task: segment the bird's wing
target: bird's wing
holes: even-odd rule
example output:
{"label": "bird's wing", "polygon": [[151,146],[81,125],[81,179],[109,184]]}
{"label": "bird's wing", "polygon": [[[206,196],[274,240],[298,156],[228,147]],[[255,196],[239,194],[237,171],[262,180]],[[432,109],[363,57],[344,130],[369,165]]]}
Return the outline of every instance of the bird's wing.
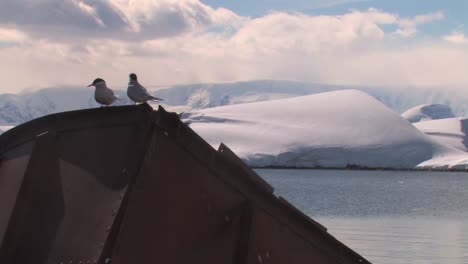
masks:
{"label": "bird's wing", "polygon": [[104,95],[106,99],[108,102],[112,102],[116,100],[117,100],[121,99],[117,97],[111,89],[107,88]]}
{"label": "bird's wing", "polygon": [[143,96],[149,100],[153,100],[164,101],[163,99],[156,97],[155,97],[149,93],[147,89],[144,86],[140,85],[139,85],[141,88],[142,96]]}
{"label": "bird's wing", "polygon": [[154,100],[155,97],[152,96],[144,86],[140,85],[136,86],[138,87],[138,96],[141,98],[146,101],[147,100]]}
{"label": "bird's wing", "polygon": [[142,94],[142,95],[151,97],[150,93],[148,91],[144,86],[140,85],[139,84],[140,91]]}

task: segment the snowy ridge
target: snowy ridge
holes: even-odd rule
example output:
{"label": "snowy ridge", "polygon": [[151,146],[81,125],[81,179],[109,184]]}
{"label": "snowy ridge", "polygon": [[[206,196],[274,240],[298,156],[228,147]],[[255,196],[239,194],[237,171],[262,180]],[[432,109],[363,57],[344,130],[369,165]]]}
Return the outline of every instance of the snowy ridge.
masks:
{"label": "snowy ridge", "polygon": [[318,93],[332,90],[343,89],[343,87],[305,83],[289,81],[250,81],[248,82],[242,82],[219,84],[204,84],[182,85],[171,87],[164,89],[157,90],[158,95],[164,98],[167,104],[172,105],[181,105],[188,106],[193,109],[200,109],[219,106],[244,103],[264,101]]}
{"label": "snowy ridge", "polygon": [[[16,94],[6,94],[0,95],[0,125],[17,125],[42,116],[54,113],[66,111],[97,107],[100,107],[94,100],[94,89],[86,88],[66,87],[68,88],[50,88],[28,93]],[[119,91],[117,93],[121,98],[125,98],[123,92]],[[117,102],[120,104],[130,103],[128,100],[124,100]]]}
{"label": "snowy ridge", "polygon": [[450,107],[446,105],[440,104],[427,104],[423,105],[420,105],[410,109],[401,114],[403,117],[412,123],[423,121],[442,119],[455,117]]}
{"label": "snowy ridge", "polygon": [[[378,87],[357,87],[319,84],[288,81],[265,80],[219,84],[201,84],[181,85],[158,89],[151,89],[151,85],[147,86],[154,95],[165,99],[162,105],[172,111],[185,112],[212,107],[293,97],[347,89],[359,89],[373,96],[395,111],[400,113],[416,105],[424,104],[443,103],[449,105],[457,116],[468,115],[468,105],[464,102],[468,101],[468,95],[426,88],[402,89]],[[62,88],[51,88],[17,94],[6,94],[0,95],[0,124],[19,124],[41,116],[53,113],[95,107],[99,106],[93,100],[93,89],[82,87],[66,87]],[[123,100],[117,103],[122,104],[130,103],[123,88],[126,84],[119,87],[110,85]]]}
{"label": "snowy ridge", "polygon": [[[343,87],[278,81],[258,81],[227,84],[204,84],[173,87],[169,89],[152,90],[153,95],[166,99],[164,106],[170,111],[187,112],[183,116],[199,134],[215,147],[223,141],[252,166],[323,167],[345,167],[350,166],[382,168],[449,168],[466,169],[466,151],[465,140],[468,123],[465,119],[446,119],[434,120],[433,126],[426,122],[415,123],[419,130],[397,113],[399,109],[429,97],[432,94],[424,94],[422,90],[405,97],[396,90],[369,89],[376,93],[372,96],[364,92]],[[93,107],[97,107],[93,97],[93,89],[67,87],[60,89],[47,89],[16,95],[0,95],[0,133],[10,127],[40,116],[52,113]],[[124,90],[115,90],[121,98],[127,98]],[[468,106],[453,101],[453,106],[463,109]],[[118,102],[122,104],[130,103],[128,99]],[[441,100],[448,101],[444,96]],[[392,111],[388,105],[393,105]]]}
{"label": "snowy ridge", "polygon": [[226,144],[251,166],[318,167],[346,167],[351,166],[381,168],[414,168],[425,162],[442,157],[468,157],[466,153],[433,140],[421,132],[400,116],[366,93],[355,90],[344,90],[279,100],[219,107],[200,110],[183,116],[186,122],[191,122],[190,126],[212,145],[216,147],[222,142]]}
{"label": "snowy ridge", "polygon": [[12,126],[0,126],[0,134],[1,134],[10,129],[14,127]]}
{"label": "snowy ridge", "polygon": [[435,120],[419,122],[414,124],[414,126],[435,140],[443,144],[448,145],[460,150],[467,152],[468,150],[468,138],[467,134],[468,130],[468,118],[447,118],[445,119]]}
{"label": "snowy ridge", "polygon": [[457,116],[461,116],[468,115],[468,106],[465,101],[468,101],[468,93],[432,88],[416,87],[412,88],[376,87],[333,85],[314,83],[308,83],[288,81],[268,80],[263,80],[259,81],[254,81],[230,83],[218,84],[201,84],[183,85],[168,87],[164,89],[152,90],[165,99],[167,104],[173,106],[190,106],[189,109],[198,109],[242,103],[256,102],[321,93],[329,91],[346,90],[350,89],[363,91],[376,98],[388,107],[397,112],[402,113],[407,110],[418,105],[427,104],[444,104],[449,106]]}

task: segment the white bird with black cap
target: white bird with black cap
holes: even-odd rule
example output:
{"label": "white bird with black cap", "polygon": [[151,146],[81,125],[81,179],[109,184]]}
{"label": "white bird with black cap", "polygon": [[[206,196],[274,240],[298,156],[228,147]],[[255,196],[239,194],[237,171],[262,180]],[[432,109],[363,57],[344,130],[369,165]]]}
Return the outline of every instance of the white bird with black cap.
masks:
{"label": "white bird with black cap", "polygon": [[88,85],[88,87],[94,86],[95,88],[94,98],[99,104],[107,106],[110,105],[117,100],[121,100],[121,99],[117,97],[111,89],[107,87],[106,83],[103,79],[99,78],[96,78],[93,82],[92,84]]}
{"label": "white bird with black cap", "polygon": [[129,82],[127,92],[128,97],[133,101],[136,103],[144,103],[151,100],[159,101],[163,101],[163,99],[152,96],[146,89],[146,88],[139,83],[137,79],[137,75],[135,73],[131,73],[129,76]]}

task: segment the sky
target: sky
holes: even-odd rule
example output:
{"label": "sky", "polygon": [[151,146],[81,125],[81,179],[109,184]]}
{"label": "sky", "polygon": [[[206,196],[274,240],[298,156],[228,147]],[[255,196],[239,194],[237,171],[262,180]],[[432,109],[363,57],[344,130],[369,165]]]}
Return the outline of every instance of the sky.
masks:
{"label": "sky", "polygon": [[139,80],[151,88],[169,85],[206,82],[229,82],[262,79],[275,79],[334,84],[397,87],[431,86],[446,89],[468,90],[468,1],[438,0],[220,0],[1,0],[0,8],[0,93],[17,93],[25,90],[65,86],[86,86],[98,77],[105,79],[110,87],[124,88],[128,81],[128,74],[135,71],[139,76]]}

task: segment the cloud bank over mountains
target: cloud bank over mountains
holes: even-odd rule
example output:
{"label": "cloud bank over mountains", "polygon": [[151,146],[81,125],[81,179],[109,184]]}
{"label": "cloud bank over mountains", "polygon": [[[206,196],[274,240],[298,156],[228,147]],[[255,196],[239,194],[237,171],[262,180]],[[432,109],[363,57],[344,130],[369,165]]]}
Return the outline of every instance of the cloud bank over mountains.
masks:
{"label": "cloud bank over mountains", "polygon": [[129,72],[138,72],[141,80],[148,85],[203,82],[221,82],[258,79],[284,79],[335,84],[402,86],[412,85],[452,87],[456,88],[468,85],[468,42],[463,32],[456,30],[440,37],[426,35],[421,28],[424,24],[440,22],[447,15],[437,9],[430,13],[407,17],[372,8],[365,10],[351,10],[341,15],[316,15],[275,11],[253,18],[239,15],[226,8],[213,8],[198,0],[33,0],[3,0],[0,4],[0,69],[6,77],[0,83],[0,92],[15,92],[27,88],[40,88],[45,86],[86,84],[97,76],[105,78],[111,86],[124,86]]}
{"label": "cloud bank over mountains", "polygon": [[196,0],[99,0],[95,1],[77,0],[4,0],[0,5],[0,22],[4,25],[10,25],[35,37],[62,41],[88,38],[125,40],[131,42],[175,36],[188,33],[202,32],[207,29],[218,26],[227,27],[234,26],[245,19],[226,9],[222,8],[214,9]]}

